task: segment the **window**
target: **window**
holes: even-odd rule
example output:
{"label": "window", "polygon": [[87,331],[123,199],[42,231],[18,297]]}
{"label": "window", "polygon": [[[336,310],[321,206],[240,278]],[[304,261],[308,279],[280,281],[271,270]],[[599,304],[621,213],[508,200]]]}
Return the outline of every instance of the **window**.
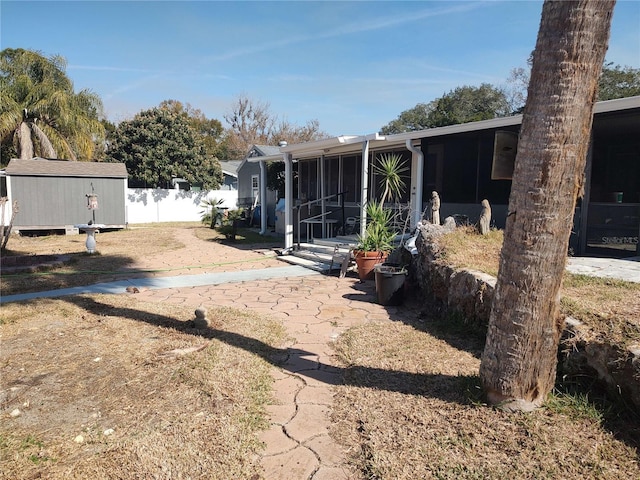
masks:
{"label": "window", "polygon": [[[361,167],[361,157],[357,155],[341,157],[329,157],[325,158],[324,170],[325,194],[327,196],[345,192],[344,202],[360,203]],[[299,181],[298,186],[298,198],[303,202],[320,198],[318,178],[319,160],[300,160],[298,164]],[[341,198],[333,197],[328,202],[340,202]]]}
{"label": "window", "polygon": [[259,175],[252,175],[251,178],[252,198],[255,199],[259,196]]}

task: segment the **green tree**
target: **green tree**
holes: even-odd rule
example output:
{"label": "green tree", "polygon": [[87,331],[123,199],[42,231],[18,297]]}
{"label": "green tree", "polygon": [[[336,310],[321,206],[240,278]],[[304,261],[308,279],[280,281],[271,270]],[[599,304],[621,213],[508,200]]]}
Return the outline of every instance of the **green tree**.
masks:
{"label": "green tree", "polygon": [[72,160],[92,160],[96,145],[104,141],[105,131],[100,119],[102,115],[102,102],[97,95],[86,89],[75,94],[72,81],[66,76],[66,61],[62,56],[55,55],[48,58],[37,52],[21,49],[6,49],[0,52],[0,133],[4,163],[10,159],[7,155],[28,159],[38,156],[49,158],[66,158]]}
{"label": "green tree", "polygon": [[429,116],[434,109],[436,101],[433,101],[429,103],[420,103],[411,109],[403,111],[399,116],[381,129],[380,134],[387,135],[421,130],[429,128]]}
{"label": "green tree", "polygon": [[131,121],[123,121],[118,125],[108,149],[107,154],[110,161],[125,163],[132,179],[151,187],[170,187],[172,177],[183,178],[193,185],[198,184],[207,189],[217,189],[222,180],[222,171],[218,160],[208,156],[202,139],[189,124],[184,115],[175,113],[165,108],[155,108],[138,113]]}
{"label": "green tree", "polygon": [[213,158],[220,159],[224,158],[225,153],[225,131],[223,125],[219,120],[207,118],[202,111],[193,107],[188,103],[184,104],[177,100],[166,100],[160,103],[159,108],[166,109],[178,115],[183,115],[189,124],[197,134],[201,135],[204,146],[208,156]]}
{"label": "green tree", "polygon": [[627,66],[614,65],[612,61],[604,64],[602,72],[599,81],[598,100],[608,100],[628,97],[640,95],[640,69]]}
{"label": "green tree", "polygon": [[479,87],[465,86],[456,88],[437,100],[433,110],[429,115],[429,128],[466,123],[506,116],[511,113],[508,100],[503,92],[489,84],[483,84]]}
{"label": "green tree", "polygon": [[[602,69],[598,84],[598,100],[601,101],[640,95],[640,69],[627,66],[614,65],[613,62],[605,62]],[[511,106],[513,113],[522,113],[526,100],[532,61],[532,55],[528,60],[528,68],[521,67],[512,69],[510,76],[507,80],[507,93],[510,99]]]}
{"label": "green tree", "polygon": [[412,109],[402,112],[397,119],[381,128],[381,134],[393,134],[464,123],[506,116],[511,113],[510,104],[504,92],[489,84],[483,84],[479,87],[467,86],[459,87],[453,90],[439,98],[428,103],[421,103]]}

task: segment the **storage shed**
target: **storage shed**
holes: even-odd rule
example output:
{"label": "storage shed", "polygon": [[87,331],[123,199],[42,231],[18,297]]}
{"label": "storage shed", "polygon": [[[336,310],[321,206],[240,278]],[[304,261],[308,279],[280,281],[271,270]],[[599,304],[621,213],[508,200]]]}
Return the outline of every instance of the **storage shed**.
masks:
{"label": "storage shed", "polygon": [[124,228],[126,224],[126,212],[125,203],[128,174],[124,163],[82,162],[35,158],[30,160],[12,159],[5,170],[7,196],[10,203],[18,202],[19,211],[15,218],[13,226],[14,231],[59,230],[70,229],[74,224],[86,223],[91,219],[110,228]]}

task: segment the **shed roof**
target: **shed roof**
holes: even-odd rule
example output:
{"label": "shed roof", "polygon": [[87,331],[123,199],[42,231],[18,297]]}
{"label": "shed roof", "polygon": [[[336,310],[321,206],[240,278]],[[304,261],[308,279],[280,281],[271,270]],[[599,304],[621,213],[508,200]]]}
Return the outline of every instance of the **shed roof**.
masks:
{"label": "shed roof", "polygon": [[15,159],[11,160],[5,170],[5,175],[24,176],[78,177],[126,178],[128,174],[124,163],[92,162],[82,162],[62,160],[51,160],[37,157],[29,160]]}

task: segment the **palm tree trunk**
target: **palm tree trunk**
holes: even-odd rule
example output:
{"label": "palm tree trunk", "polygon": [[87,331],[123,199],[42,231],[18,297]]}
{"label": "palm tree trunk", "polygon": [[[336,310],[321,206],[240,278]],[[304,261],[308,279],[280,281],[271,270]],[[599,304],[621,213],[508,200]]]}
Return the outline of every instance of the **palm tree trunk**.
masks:
{"label": "palm tree trunk", "polygon": [[31,128],[38,141],[38,143],[42,152],[42,156],[49,159],[57,159],[57,155],[55,150],[50,140],[47,136],[36,124],[32,124]]}
{"label": "palm tree trunk", "polygon": [[533,60],[530,85],[520,135],[496,290],[480,372],[481,379],[489,401],[507,410],[530,410],[540,406],[555,383],[558,343],[564,323],[559,314],[559,296],[576,199],[581,192],[598,81],[608,43],[610,24],[615,0],[546,1],[543,6],[541,22]]}
{"label": "palm tree trunk", "polygon": [[17,132],[18,143],[20,152],[20,159],[32,159],[34,156],[34,151],[33,144],[31,136],[31,130],[29,126],[26,122],[22,122]]}

